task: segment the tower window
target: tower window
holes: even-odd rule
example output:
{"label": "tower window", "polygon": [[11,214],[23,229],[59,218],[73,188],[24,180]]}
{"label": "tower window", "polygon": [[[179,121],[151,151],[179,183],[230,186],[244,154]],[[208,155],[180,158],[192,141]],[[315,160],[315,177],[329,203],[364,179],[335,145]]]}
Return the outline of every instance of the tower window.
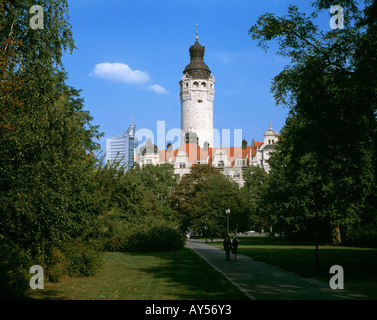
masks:
{"label": "tower window", "polygon": [[196,102],[200,103],[203,103],[203,100],[199,100]]}
{"label": "tower window", "polygon": [[195,82],[193,83],[194,87],[199,87],[199,83],[197,82]]}
{"label": "tower window", "polygon": [[206,83],[204,82],[202,82],[201,85],[202,87],[206,87]]}

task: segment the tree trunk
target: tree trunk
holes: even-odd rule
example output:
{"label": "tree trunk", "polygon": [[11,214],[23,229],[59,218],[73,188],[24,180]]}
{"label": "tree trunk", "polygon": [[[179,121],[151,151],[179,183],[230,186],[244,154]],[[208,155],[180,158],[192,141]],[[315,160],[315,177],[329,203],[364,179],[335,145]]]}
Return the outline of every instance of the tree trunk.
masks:
{"label": "tree trunk", "polygon": [[335,245],[340,245],[342,242],[341,238],[340,229],[340,228],[338,224],[334,226],[333,225],[332,234],[332,244]]}

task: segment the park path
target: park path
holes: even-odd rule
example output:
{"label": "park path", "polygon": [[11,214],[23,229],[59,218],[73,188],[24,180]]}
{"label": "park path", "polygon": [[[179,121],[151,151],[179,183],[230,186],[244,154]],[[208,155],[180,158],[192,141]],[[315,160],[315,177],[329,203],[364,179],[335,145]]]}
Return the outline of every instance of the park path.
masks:
{"label": "park path", "polygon": [[332,290],[328,284],[314,280],[301,278],[291,273],[271,265],[256,261],[251,258],[237,254],[237,262],[229,261],[225,261],[225,251],[206,244],[204,242],[196,240],[189,240],[188,247],[192,249],[216,270],[224,275],[230,282],[236,286],[247,296],[253,300],[335,300],[354,299],[352,296],[348,295],[342,290]]}

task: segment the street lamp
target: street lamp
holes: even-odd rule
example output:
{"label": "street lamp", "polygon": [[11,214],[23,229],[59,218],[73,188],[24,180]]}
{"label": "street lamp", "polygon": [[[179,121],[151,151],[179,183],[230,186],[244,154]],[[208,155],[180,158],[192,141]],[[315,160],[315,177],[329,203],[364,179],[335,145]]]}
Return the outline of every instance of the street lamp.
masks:
{"label": "street lamp", "polygon": [[207,217],[206,215],[205,220],[206,220],[204,230],[206,240],[205,241],[207,244],[207,231],[208,227],[207,226]]}
{"label": "street lamp", "polygon": [[226,212],[227,220],[227,235],[229,235],[229,223],[230,209],[226,209],[225,214]]}
{"label": "street lamp", "polygon": [[[319,251],[318,246],[319,242],[318,237],[318,203],[317,205],[318,200],[318,196],[316,196],[315,197],[314,202],[315,206],[315,209],[314,207],[315,213],[315,260],[316,272],[317,278],[319,275]],[[317,182],[321,182],[322,179],[320,175],[316,177],[309,175],[308,177],[308,181],[311,183]],[[314,186],[315,190],[315,195],[316,195],[316,186]]]}

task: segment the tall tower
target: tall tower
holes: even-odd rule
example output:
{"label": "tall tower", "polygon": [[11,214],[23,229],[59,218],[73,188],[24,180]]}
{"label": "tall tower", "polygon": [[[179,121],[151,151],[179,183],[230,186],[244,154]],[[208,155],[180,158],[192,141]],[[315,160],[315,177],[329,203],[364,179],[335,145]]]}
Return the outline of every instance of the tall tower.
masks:
{"label": "tall tower", "polygon": [[199,44],[198,39],[198,35],[196,32],[196,42],[189,48],[190,58],[190,62],[185,68],[183,72],[184,75],[179,83],[180,87],[181,115],[182,144],[185,143],[185,134],[190,131],[196,133],[198,139],[198,143],[202,148],[207,141],[210,147],[213,147],[213,111],[214,89],[215,79],[211,73],[208,66],[203,62],[205,47]]}

